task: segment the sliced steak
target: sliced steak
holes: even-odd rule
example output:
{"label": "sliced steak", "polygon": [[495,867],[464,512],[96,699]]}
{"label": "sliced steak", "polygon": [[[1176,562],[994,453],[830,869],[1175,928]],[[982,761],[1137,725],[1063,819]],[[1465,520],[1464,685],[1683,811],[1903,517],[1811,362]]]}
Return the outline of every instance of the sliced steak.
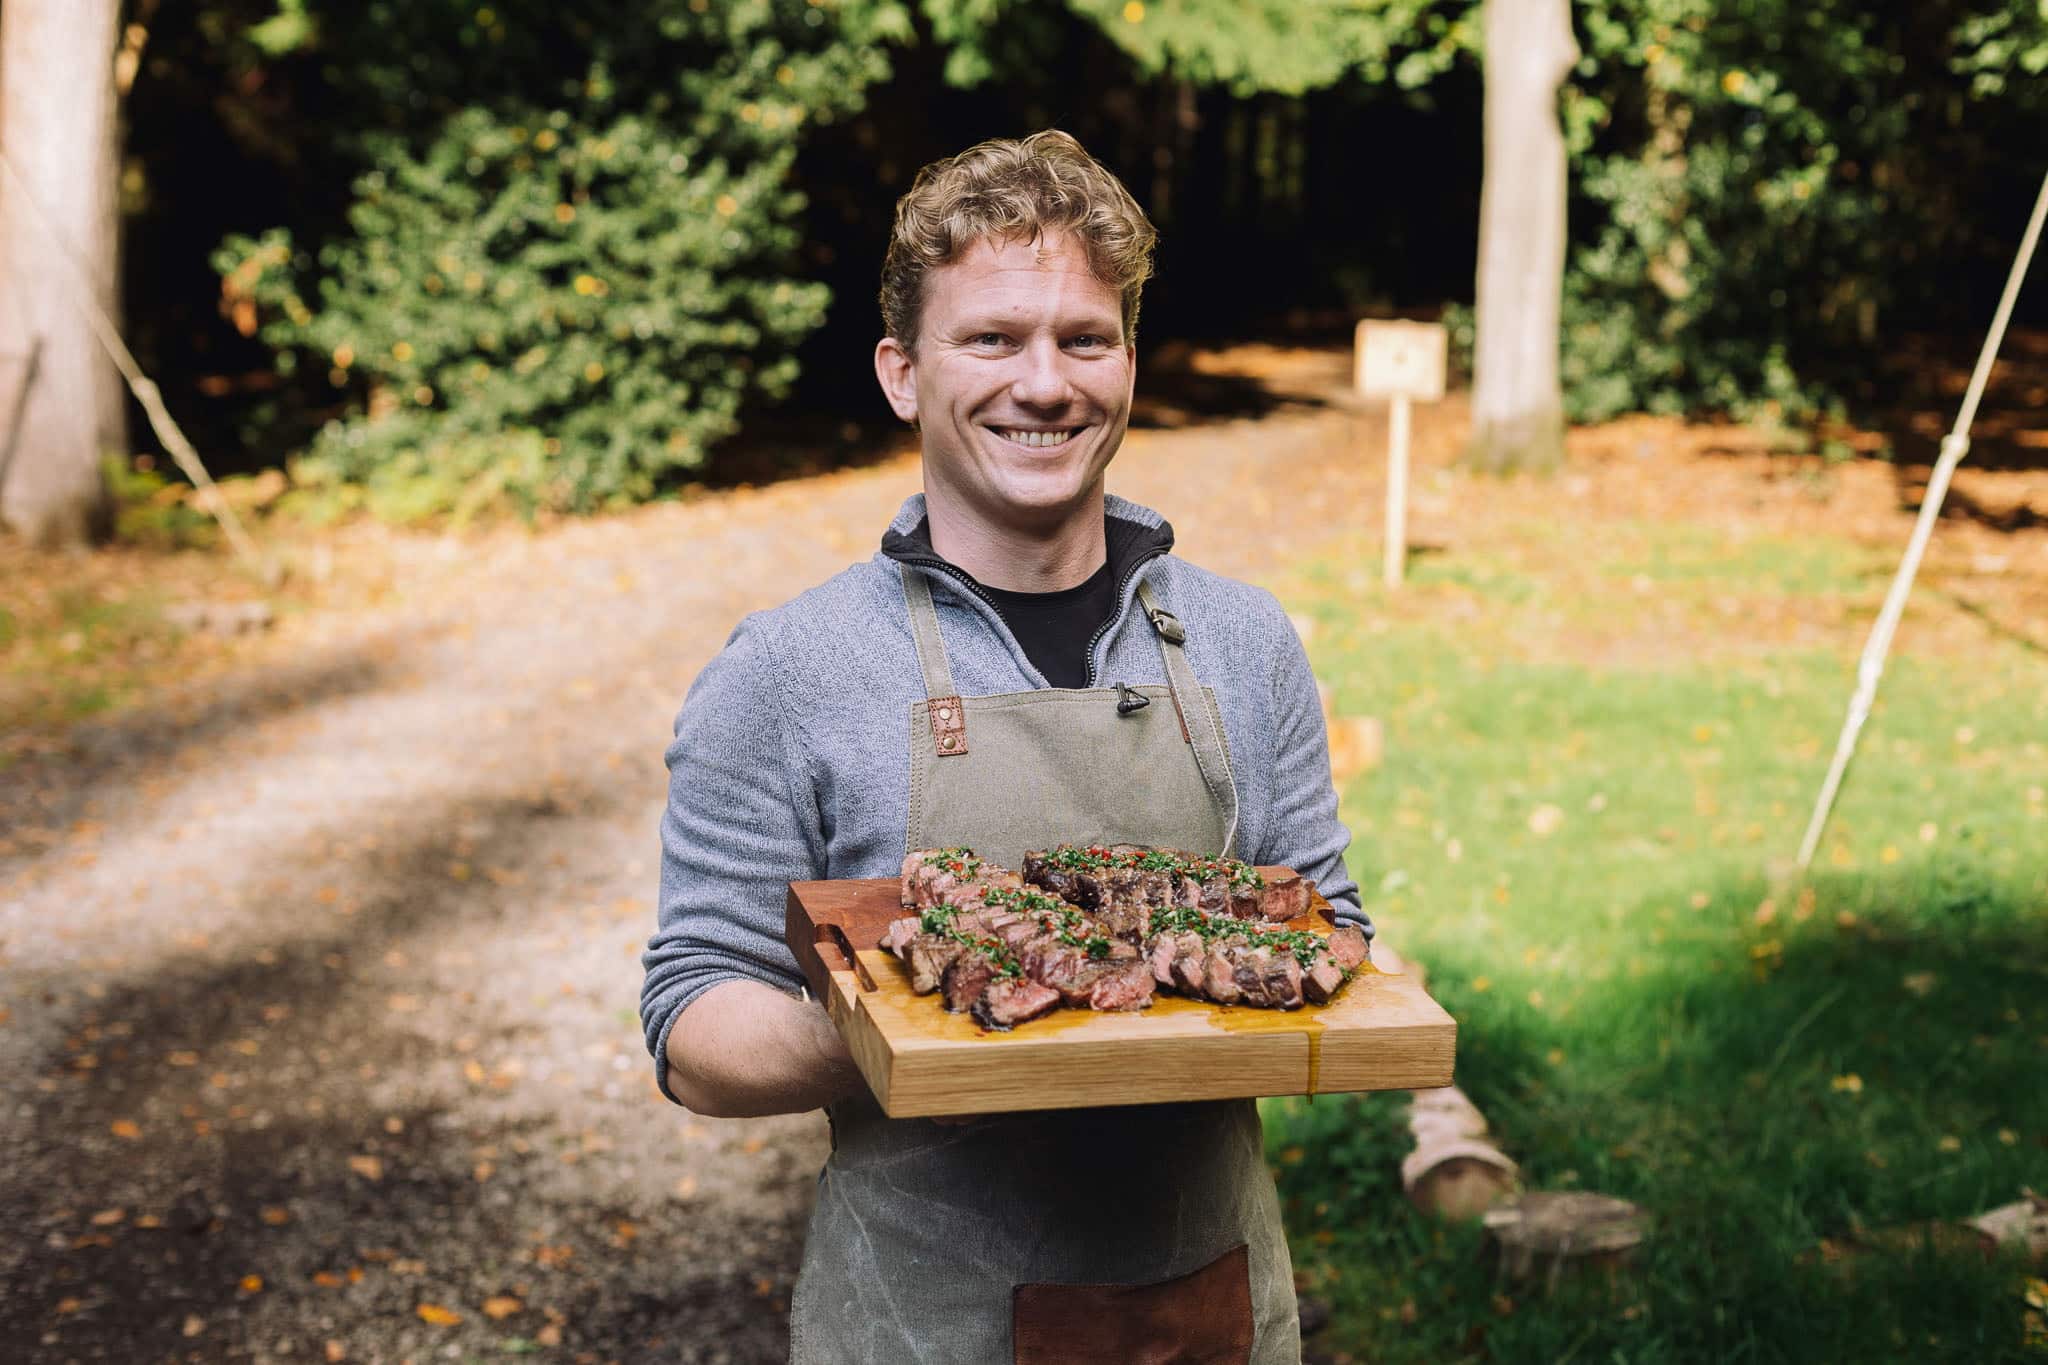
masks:
{"label": "sliced steak", "polygon": [[1243,995],[1236,981],[1236,965],[1221,947],[1211,948],[1204,962],[1204,976],[1202,994],[1219,1003],[1229,1004],[1237,1003]]}
{"label": "sliced steak", "polygon": [[919,994],[927,994],[939,989],[946,969],[967,950],[961,942],[939,934],[920,934],[909,945],[905,959],[910,968],[912,989]]}
{"label": "sliced steak", "polygon": [[1104,968],[1097,977],[1087,997],[1088,1003],[1093,1009],[1107,1011],[1130,1011],[1144,1008],[1150,1004],[1156,984],[1147,962],[1142,957],[1100,964]]}
{"label": "sliced steak", "polygon": [[1303,972],[1298,960],[1292,952],[1278,951],[1271,953],[1264,970],[1264,981],[1269,1007],[1283,1009],[1297,1009],[1304,1003]]}
{"label": "sliced steak", "polygon": [[1048,1012],[1059,1005],[1062,999],[1060,992],[1042,983],[1023,978],[1005,978],[993,981],[971,1005],[972,1015],[983,1027],[993,1030],[1004,1030]]}
{"label": "sliced steak", "polygon": [[1291,873],[1283,877],[1266,878],[1264,888],[1257,893],[1256,917],[1275,922],[1282,922],[1307,913],[1312,883],[1296,874]]}
{"label": "sliced steak", "polygon": [[1346,979],[1346,974],[1327,951],[1317,953],[1310,967],[1302,972],[1300,985],[1302,993],[1308,1001],[1319,1004],[1328,1002],[1341,987]]}
{"label": "sliced steak", "polygon": [[1174,982],[1172,966],[1177,953],[1177,945],[1173,936],[1162,935],[1153,940],[1148,959],[1156,982],[1163,986],[1172,986]]}
{"label": "sliced steak", "polygon": [[1339,967],[1348,972],[1370,959],[1369,943],[1362,931],[1355,926],[1345,925],[1338,927],[1328,935],[1326,947],[1329,954]]}
{"label": "sliced steak", "polygon": [[944,968],[941,978],[945,1007],[949,1012],[961,1012],[970,1008],[996,977],[996,965],[986,954],[980,951],[963,950]]}
{"label": "sliced steak", "polygon": [[891,922],[882,935],[879,944],[881,949],[900,959],[906,958],[911,941],[922,931],[921,920],[916,916],[907,916]]}

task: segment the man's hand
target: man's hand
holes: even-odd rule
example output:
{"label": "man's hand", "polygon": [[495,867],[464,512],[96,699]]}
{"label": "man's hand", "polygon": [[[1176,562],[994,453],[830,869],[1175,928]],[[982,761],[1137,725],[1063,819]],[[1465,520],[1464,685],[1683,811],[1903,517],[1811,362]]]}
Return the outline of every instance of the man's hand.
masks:
{"label": "man's hand", "polygon": [[686,1008],[670,1030],[666,1047],[671,1091],[691,1111],[711,1117],[738,1117],[809,1111],[838,1100],[865,1083],[824,1008],[755,981],[733,980],[716,985]]}

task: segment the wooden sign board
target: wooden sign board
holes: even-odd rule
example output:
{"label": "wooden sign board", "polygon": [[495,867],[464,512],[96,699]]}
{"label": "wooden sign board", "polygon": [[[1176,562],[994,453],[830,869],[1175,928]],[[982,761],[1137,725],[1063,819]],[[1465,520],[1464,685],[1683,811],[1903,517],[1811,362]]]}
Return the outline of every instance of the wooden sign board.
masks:
{"label": "wooden sign board", "polygon": [[1355,351],[1355,384],[1361,396],[1368,399],[1403,398],[1419,401],[1440,401],[1445,393],[1448,345],[1447,332],[1442,324],[1384,320],[1363,320],[1357,325]]}
{"label": "wooden sign board", "polygon": [[[1144,1011],[1113,1013],[1063,1008],[1008,1032],[985,1032],[969,1015],[946,1013],[937,995],[914,995],[906,966],[876,946],[884,927],[903,914],[896,878],[791,883],[787,906],[787,940],[885,1112],[895,1117],[969,1114],[1243,1097],[1442,1087],[1451,1082],[1456,1024],[1413,978],[1362,966],[1329,1004],[1286,1011],[1228,1006],[1161,993]],[[1317,896],[1310,914],[1288,926],[1328,931],[1332,924],[1328,903]]]}

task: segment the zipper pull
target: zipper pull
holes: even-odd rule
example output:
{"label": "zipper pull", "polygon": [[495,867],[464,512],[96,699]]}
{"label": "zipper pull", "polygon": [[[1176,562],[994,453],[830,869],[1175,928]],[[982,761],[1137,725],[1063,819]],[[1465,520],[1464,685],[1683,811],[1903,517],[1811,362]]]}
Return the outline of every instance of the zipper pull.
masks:
{"label": "zipper pull", "polygon": [[1117,709],[1120,716],[1127,716],[1150,705],[1151,699],[1130,689],[1121,681],[1115,685],[1118,696]]}

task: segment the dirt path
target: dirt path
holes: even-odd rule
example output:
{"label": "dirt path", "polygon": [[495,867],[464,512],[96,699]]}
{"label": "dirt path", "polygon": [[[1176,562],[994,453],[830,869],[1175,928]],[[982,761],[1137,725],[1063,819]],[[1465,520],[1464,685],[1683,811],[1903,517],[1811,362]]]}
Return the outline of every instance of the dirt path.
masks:
{"label": "dirt path", "polygon": [[[816,1116],[744,1121],[696,1119],[656,1098],[637,1024],[638,954],[651,928],[664,741],[687,684],[743,612],[776,603],[868,552],[917,471],[904,460],[482,546],[455,586],[380,614],[324,616],[283,626],[289,661],[216,680],[76,737],[68,756],[11,771],[0,819],[43,831],[0,859],[0,1085],[10,1097],[0,1178],[0,1336],[13,1360],[461,1360],[528,1348],[567,1360],[769,1361],[783,1358],[785,1309],[824,1128]],[[1359,442],[1378,427],[1311,401],[1249,419],[1132,434],[1111,487],[1167,511],[1190,559],[1255,580],[1376,518],[1376,481]],[[1553,500],[1486,484],[1488,506],[1439,481],[1418,485],[1417,538],[1454,541]],[[1333,392],[1341,356],[1276,363],[1267,377],[1305,396]],[[1452,403],[1419,423],[1420,465],[1439,469],[1458,441],[1462,409]],[[1747,489],[1757,470],[1700,455],[1697,477]],[[1626,496],[1605,484],[1563,495],[1617,504]],[[1879,475],[1874,516],[1900,522]]]}

